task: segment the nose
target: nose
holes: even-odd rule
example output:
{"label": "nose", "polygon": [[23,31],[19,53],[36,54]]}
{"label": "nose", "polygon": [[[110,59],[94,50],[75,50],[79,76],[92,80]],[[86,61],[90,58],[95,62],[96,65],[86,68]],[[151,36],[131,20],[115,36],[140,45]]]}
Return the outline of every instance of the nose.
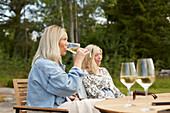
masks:
{"label": "nose", "polygon": [[66,43],[66,46],[68,46],[69,42],[68,44],[68,40]]}
{"label": "nose", "polygon": [[99,55],[98,57],[99,61],[101,59],[101,55]]}

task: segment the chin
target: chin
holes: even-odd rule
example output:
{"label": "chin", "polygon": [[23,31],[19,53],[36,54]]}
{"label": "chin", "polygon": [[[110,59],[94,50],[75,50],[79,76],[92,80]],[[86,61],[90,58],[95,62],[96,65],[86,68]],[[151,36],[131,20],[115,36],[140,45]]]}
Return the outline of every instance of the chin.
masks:
{"label": "chin", "polygon": [[100,66],[100,64],[97,64],[97,66]]}
{"label": "chin", "polygon": [[65,53],[61,54],[61,56],[65,56],[66,55],[66,51]]}

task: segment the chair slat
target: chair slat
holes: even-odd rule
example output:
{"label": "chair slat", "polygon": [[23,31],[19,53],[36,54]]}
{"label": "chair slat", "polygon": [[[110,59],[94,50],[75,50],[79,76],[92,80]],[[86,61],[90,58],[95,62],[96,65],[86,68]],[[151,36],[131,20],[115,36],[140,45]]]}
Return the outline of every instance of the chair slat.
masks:
{"label": "chair slat", "polygon": [[28,79],[14,79],[18,82],[16,83],[27,83],[28,81]]}
{"label": "chair slat", "polygon": [[23,88],[19,89],[19,92],[24,92],[25,91],[26,93],[27,89],[28,88]]}
{"label": "chair slat", "polygon": [[22,113],[27,113],[27,111],[22,111]]}
{"label": "chair slat", "polygon": [[24,106],[26,105],[26,102],[21,102],[21,105]]}
{"label": "chair slat", "polygon": [[20,96],[27,96],[27,92],[23,92],[25,93],[19,93]]}
{"label": "chair slat", "polygon": [[18,84],[19,89],[20,88],[25,87],[23,88],[27,88],[27,84]]}
{"label": "chair slat", "polygon": [[25,100],[26,102],[27,97],[20,97],[20,101],[24,101]]}

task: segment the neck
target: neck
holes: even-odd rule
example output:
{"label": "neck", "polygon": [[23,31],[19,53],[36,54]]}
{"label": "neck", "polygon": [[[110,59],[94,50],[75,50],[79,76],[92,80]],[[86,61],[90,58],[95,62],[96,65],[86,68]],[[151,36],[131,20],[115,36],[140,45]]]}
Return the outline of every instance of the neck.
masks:
{"label": "neck", "polygon": [[99,67],[96,72],[96,74],[101,74]]}

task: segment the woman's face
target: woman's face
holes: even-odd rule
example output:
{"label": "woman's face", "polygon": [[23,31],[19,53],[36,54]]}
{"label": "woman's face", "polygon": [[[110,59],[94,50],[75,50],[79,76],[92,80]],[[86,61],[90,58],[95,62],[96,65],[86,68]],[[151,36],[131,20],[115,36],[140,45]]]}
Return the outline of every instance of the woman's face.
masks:
{"label": "woman's face", "polygon": [[61,56],[65,56],[66,54],[67,47],[68,43],[67,40],[68,40],[66,32],[65,32],[63,36],[60,40],[59,42],[60,54]]}
{"label": "woman's face", "polygon": [[99,66],[100,66],[102,58],[102,54],[99,48],[98,48],[97,52],[95,54],[94,59],[98,67]]}

